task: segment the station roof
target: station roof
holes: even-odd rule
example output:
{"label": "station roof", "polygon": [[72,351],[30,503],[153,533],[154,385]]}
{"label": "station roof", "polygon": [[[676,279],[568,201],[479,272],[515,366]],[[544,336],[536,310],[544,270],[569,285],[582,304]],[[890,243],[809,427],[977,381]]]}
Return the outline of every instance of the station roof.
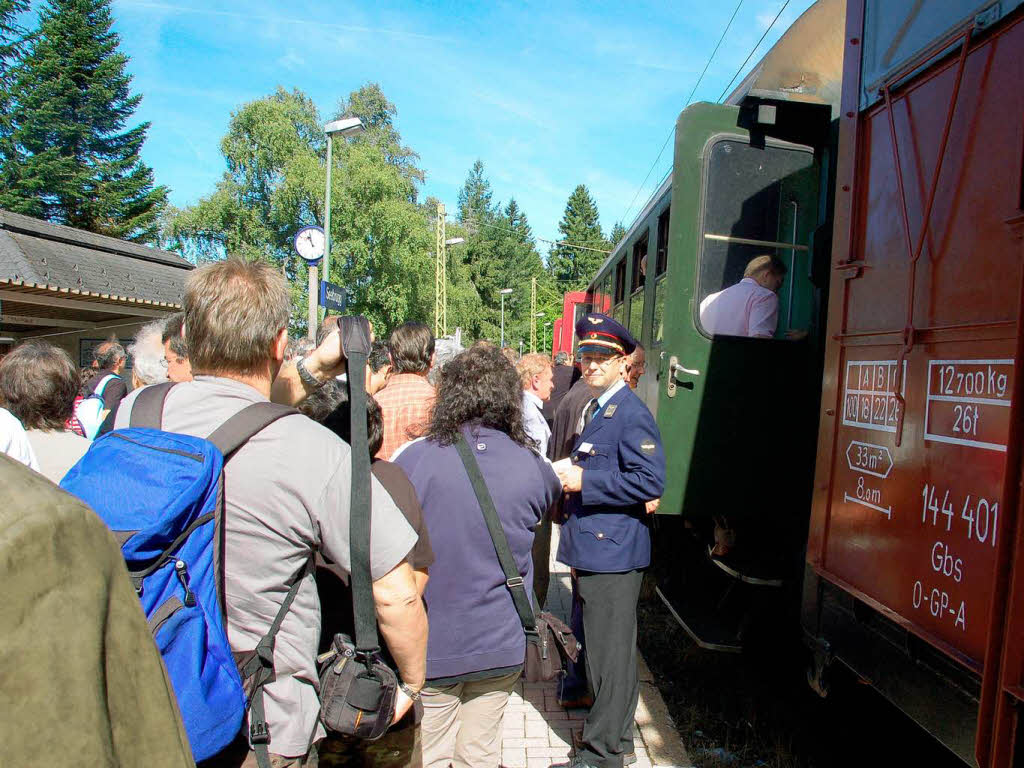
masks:
{"label": "station roof", "polygon": [[184,290],[184,280],[193,265],[176,254],[117,239],[0,210],[0,331],[5,335],[37,336],[91,330],[100,332],[156,317],[162,317],[181,308]]}

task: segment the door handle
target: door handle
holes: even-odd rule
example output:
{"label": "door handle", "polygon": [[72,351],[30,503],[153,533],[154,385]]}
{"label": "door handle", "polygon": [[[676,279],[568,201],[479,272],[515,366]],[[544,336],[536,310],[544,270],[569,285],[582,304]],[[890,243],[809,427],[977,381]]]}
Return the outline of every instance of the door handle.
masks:
{"label": "door handle", "polygon": [[693,389],[693,381],[679,381],[676,374],[685,374],[689,376],[700,376],[700,371],[696,369],[691,369],[680,364],[676,356],[669,357],[668,374],[668,380],[666,390],[667,397],[675,397],[678,385],[688,389]]}

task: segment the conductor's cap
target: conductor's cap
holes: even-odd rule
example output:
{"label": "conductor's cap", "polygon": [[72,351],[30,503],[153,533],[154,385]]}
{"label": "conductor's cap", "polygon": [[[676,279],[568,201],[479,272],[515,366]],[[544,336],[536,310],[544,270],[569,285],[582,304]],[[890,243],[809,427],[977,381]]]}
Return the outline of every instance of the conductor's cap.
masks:
{"label": "conductor's cap", "polygon": [[577,322],[575,328],[579,343],[579,348],[581,352],[599,353],[621,355],[631,354],[636,347],[636,340],[624,326],[609,316],[599,313],[591,313],[583,315]]}

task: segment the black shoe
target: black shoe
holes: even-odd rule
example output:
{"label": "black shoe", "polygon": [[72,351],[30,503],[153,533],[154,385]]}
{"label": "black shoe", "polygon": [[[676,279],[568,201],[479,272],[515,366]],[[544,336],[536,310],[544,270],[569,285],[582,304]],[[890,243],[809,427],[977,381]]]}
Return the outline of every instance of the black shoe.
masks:
{"label": "black shoe", "polygon": [[[578,750],[582,748],[582,731],[574,730],[572,733],[572,746],[574,753]],[[635,751],[634,751],[623,754],[623,767],[635,764],[637,761],[637,757]]]}
{"label": "black shoe", "polygon": [[574,757],[567,762],[562,763],[552,764],[549,768],[597,768],[579,757]]}

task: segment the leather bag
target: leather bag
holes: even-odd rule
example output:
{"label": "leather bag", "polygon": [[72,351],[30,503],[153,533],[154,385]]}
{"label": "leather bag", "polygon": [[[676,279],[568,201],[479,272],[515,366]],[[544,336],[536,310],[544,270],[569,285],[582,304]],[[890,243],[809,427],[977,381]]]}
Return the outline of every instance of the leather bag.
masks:
{"label": "leather bag", "polygon": [[581,646],[568,626],[550,613],[542,612],[535,614],[522,577],[519,572],[493,502],[475,457],[464,437],[460,435],[456,448],[464,465],[479,503],[494,547],[526,636],[526,648],[524,661],[523,678],[529,682],[550,681],[563,675],[566,660],[577,661]]}

